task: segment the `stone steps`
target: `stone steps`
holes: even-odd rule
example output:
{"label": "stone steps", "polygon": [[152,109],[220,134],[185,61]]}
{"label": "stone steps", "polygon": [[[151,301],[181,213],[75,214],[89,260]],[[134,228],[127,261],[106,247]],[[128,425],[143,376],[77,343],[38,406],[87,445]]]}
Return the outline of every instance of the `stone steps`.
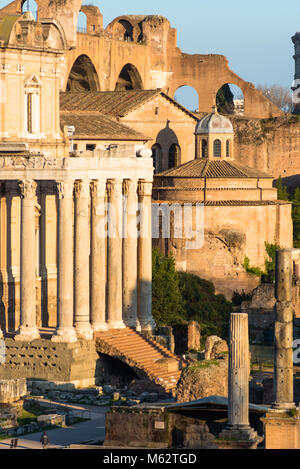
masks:
{"label": "stone steps", "polygon": [[126,363],[130,366],[141,369],[153,381],[158,384],[167,391],[174,391],[181,374],[181,369],[185,367],[185,363],[180,358],[163,346],[139,333],[131,328],[102,332],[98,332],[93,335],[98,345],[97,349],[101,353],[105,353],[113,357],[118,356],[126,357]]}

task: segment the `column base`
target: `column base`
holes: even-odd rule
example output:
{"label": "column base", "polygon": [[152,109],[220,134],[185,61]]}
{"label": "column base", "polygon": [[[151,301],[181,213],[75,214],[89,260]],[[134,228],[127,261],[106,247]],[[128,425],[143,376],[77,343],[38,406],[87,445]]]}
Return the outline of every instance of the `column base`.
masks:
{"label": "column base", "polygon": [[85,325],[75,326],[75,330],[76,332],[77,338],[87,340],[93,340],[94,331],[93,330],[90,324],[89,325]]}
{"label": "column base", "polygon": [[58,328],[54,334],[51,339],[52,342],[61,343],[67,343],[76,342],[77,338],[74,327],[70,327],[68,328]]}
{"label": "column base", "polygon": [[153,321],[143,324],[142,323],[140,324],[141,332],[149,333],[149,334],[153,335],[154,331],[155,331],[156,325],[154,321],[152,322]]}
{"label": "column base", "polygon": [[263,440],[249,425],[235,425],[233,426],[229,426],[224,429],[215,441],[219,449],[257,449],[257,445]]}
{"label": "column base", "polygon": [[286,403],[279,403],[275,402],[275,404],[274,402],[269,410],[270,412],[273,411],[280,411],[284,410],[284,411],[296,408],[296,406],[294,402]]}
{"label": "column base", "polygon": [[103,332],[108,331],[109,328],[108,327],[107,323],[95,323],[97,324],[92,324],[93,333],[94,332]]}
{"label": "column base", "polygon": [[122,329],[126,328],[126,326],[123,321],[108,321],[108,328],[111,329]]}
{"label": "column base", "polygon": [[14,337],[14,340],[17,341],[25,341],[23,342],[29,341],[27,342],[35,340],[40,339],[40,334],[37,328],[31,327],[20,327],[19,331],[17,333]]}

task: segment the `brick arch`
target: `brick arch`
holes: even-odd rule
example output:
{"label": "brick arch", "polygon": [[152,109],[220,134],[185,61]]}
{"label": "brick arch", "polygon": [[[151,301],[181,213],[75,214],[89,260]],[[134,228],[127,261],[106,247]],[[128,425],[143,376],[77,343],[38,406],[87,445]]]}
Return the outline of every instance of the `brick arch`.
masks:
{"label": "brick arch", "polygon": [[124,33],[122,35],[122,31],[119,26],[123,24],[124,26],[127,24],[131,30],[131,34],[130,35],[132,39],[133,42],[137,42],[139,37],[140,37],[141,31],[139,24],[139,20],[135,20],[127,15],[123,15],[116,18],[107,26],[106,31],[107,33],[111,34],[114,39],[116,39],[125,40]]}
{"label": "brick arch", "polygon": [[[233,101],[234,97],[230,89],[232,96],[227,96],[228,100],[223,109],[223,110],[218,109],[220,113],[221,112],[222,112],[226,114],[234,114],[235,112],[234,104]],[[218,108],[218,101],[217,97],[219,92],[223,87],[227,85],[230,87],[230,85],[234,85],[238,87],[241,91],[243,93],[244,105],[244,107],[246,102],[245,97],[245,95],[243,90],[240,86],[235,83],[227,82],[228,83],[223,83],[219,89],[217,90],[216,97],[216,105]]]}
{"label": "brick arch", "polygon": [[98,74],[97,69],[90,57],[86,54],[81,53],[83,54],[79,54],[70,67],[67,76],[66,91],[100,91],[100,82]]}
{"label": "brick arch", "polygon": [[[176,92],[182,88],[187,87],[193,89],[197,95],[198,102],[197,107],[199,110],[200,97],[199,93],[195,86],[190,85],[185,83],[177,87],[174,91],[173,97],[175,100],[175,96]],[[181,102],[180,104],[182,104]]]}
{"label": "brick arch", "polygon": [[142,80],[141,75],[138,70],[136,66],[131,63],[126,63],[121,68],[116,80],[115,81],[115,90],[128,90],[132,89],[135,90],[144,89],[143,81]]}

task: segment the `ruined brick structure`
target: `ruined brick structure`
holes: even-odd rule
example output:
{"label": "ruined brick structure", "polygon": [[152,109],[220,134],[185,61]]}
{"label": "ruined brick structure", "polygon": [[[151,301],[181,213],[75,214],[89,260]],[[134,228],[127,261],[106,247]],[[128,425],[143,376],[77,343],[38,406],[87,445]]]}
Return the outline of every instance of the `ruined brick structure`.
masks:
{"label": "ruined brick structure", "polygon": [[[38,10],[38,19],[54,17],[63,26],[68,48],[62,76],[62,90],[101,91],[128,89],[155,89],[160,88],[172,97],[178,88],[185,85],[193,86],[199,95],[199,110],[208,113],[216,102],[216,94],[223,85],[229,83],[236,84],[243,91],[245,102],[245,115],[250,117],[265,118],[281,115],[281,111],[268,100],[250,83],[245,81],[229,69],[227,58],[221,55],[191,55],[183,53],[176,45],[176,29],[172,28],[169,21],[163,17],[155,15],[146,16],[138,15],[121,16],[115,19],[104,30],[102,16],[97,7],[91,6],[81,6],[82,0],[68,0],[64,2],[37,0]],[[0,11],[0,17],[21,12],[25,0],[16,0]],[[87,28],[85,32],[76,32],[77,17],[80,10],[87,15]]]}

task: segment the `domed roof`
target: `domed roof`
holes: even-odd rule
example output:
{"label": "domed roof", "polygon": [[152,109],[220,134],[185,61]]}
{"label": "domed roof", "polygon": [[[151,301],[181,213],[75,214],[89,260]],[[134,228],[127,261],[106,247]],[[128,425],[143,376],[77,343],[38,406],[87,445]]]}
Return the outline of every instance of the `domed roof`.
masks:
{"label": "domed roof", "polygon": [[223,133],[221,134],[228,133],[233,134],[234,132],[232,124],[230,120],[226,117],[217,113],[216,109],[214,112],[202,118],[197,124],[195,133],[196,135],[203,134],[214,134]]}

